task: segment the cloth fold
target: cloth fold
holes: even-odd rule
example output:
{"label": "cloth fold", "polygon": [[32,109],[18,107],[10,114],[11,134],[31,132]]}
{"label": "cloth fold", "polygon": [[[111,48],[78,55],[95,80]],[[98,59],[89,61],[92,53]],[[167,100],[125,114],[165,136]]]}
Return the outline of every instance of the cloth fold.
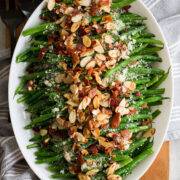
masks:
{"label": "cloth fold", "polygon": [[[29,180],[33,179],[34,180],[38,179],[26,163],[18,147],[12,131],[11,123],[8,123],[8,97],[7,99],[8,85],[9,63],[10,61],[2,59],[9,58],[10,54],[10,50],[0,50],[0,123],[0,129],[1,127],[0,136],[0,179],[5,180],[9,180],[13,179],[20,180],[22,179]],[[180,61],[179,63],[180,55],[180,5],[179,1],[175,0],[142,0],[145,5],[149,8],[157,20],[160,25],[167,40],[170,52],[173,72],[174,83],[176,86],[174,92],[174,101],[170,124],[169,128],[167,133],[166,140],[172,140],[180,138],[180,99],[179,95],[180,89]],[[4,37],[5,31],[0,21],[0,37]],[[5,44],[2,40],[0,43],[0,48],[4,47]]]}

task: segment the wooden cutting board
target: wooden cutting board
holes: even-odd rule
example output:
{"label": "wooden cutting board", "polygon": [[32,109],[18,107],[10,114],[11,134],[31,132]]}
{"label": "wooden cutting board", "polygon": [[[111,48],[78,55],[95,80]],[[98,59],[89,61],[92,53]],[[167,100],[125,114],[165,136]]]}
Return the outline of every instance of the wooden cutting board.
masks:
{"label": "wooden cutting board", "polygon": [[[165,142],[162,147],[157,157],[149,169],[143,176],[140,180],[169,180],[169,158],[170,154],[169,142]],[[6,48],[9,48],[10,46],[10,34],[7,28],[6,29]],[[22,29],[23,28],[26,21],[26,20],[18,27],[17,32],[17,39]]]}

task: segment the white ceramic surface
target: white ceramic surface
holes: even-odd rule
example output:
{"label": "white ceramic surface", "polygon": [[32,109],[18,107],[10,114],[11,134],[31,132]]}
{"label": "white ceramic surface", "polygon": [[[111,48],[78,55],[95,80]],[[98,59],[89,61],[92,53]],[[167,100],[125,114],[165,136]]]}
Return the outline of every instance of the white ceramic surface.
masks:
{"label": "white ceramic surface", "polygon": [[[16,46],[13,57],[10,71],[9,82],[9,100],[10,114],[13,128],[16,139],[20,149],[24,157],[31,168],[41,180],[49,180],[51,173],[47,169],[47,165],[43,164],[44,165],[37,165],[33,162],[35,162],[35,156],[32,154],[36,151],[35,149],[27,150],[26,147],[29,143],[29,139],[33,136],[33,132],[30,130],[24,130],[23,127],[29,123],[29,118],[25,115],[24,111],[25,105],[16,103],[17,96],[14,99],[14,93],[20,82],[19,76],[23,76],[26,65],[27,64],[23,63],[16,64],[15,60],[18,54],[26,49],[29,45],[30,37],[24,37],[21,35]],[[140,178],[150,166],[157,155],[163,142],[168,126],[170,115],[172,103],[172,98],[173,87],[172,76],[171,71],[168,78],[160,87],[166,87],[165,97],[171,97],[171,100],[164,101],[163,105],[158,108],[162,111],[161,116],[160,114],[153,125],[156,129],[155,139],[153,148],[155,153],[149,157],[137,166],[134,170],[132,174],[127,177],[127,180],[136,180]],[[156,38],[165,41],[161,31],[155,19],[148,9],[144,6],[142,2],[138,0],[137,2],[133,3],[132,10],[140,15],[148,17],[148,19],[146,22],[148,26],[148,30],[153,33],[156,34]],[[41,23],[41,20],[38,18],[42,8],[45,4],[44,0],[35,11],[29,19],[24,28],[25,29],[35,26]],[[158,54],[163,58],[163,63],[159,63],[156,67],[159,67],[167,71],[170,65],[170,59],[166,43],[164,48],[165,49]]]}

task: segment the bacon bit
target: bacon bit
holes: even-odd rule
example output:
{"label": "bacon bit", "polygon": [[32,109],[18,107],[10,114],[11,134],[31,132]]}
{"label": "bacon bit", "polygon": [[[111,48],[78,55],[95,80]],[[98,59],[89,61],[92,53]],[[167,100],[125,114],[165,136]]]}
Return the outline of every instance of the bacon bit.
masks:
{"label": "bacon bit", "polygon": [[131,7],[131,5],[126,5],[128,6],[124,6],[122,9],[127,12],[128,12],[128,11]]}
{"label": "bacon bit", "polygon": [[77,132],[77,127],[75,126],[73,126],[69,129],[68,134],[70,136],[76,132]]}
{"label": "bacon bit", "polygon": [[105,152],[104,151],[105,155],[111,154],[112,149],[113,151],[114,146],[112,147],[110,147],[104,150],[106,151]]}
{"label": "bacon bit", "polygon": [[104,63],[101,65],[102,66],[97,69],[99,72],[103,71],[106,67],[106,65]]}
{"label": "bacon bit", "polygon": [[89,79],[85,78],[84,77],[84,82],[87,87],[88,85],[89,87],[90,83]]}
{"label": "bacon bit", "polygon": [[85,90],[79,90],[79,97],[84,97],[86,95]]}
{"label": "bacon bit", "polygon": [[35,132],[39,132],[41,130],[37,127],[35,127],[31,129]]}
{"label": "bacon bit", "polygon": [[46,48],[42,48],[39,53],[38,59],[39,58],[41,60],[44,58],[45,54],[48,50]]}
{"label": "bacon bit", "polygon": [[50,135],[55,135],[56,134],[56,130],[51,128],[49,128],[48,131]]}
{"label": "bacon bit", "polygon": [[91,99],[95,97],[97,94],[97,88],[92,88],[94,89],[91,89],[88,95],[88,97],[92,98]]}
{"label": "bacon bit", "polygon": [[48,37],[48,45],[52,45],[54,41],[55,40],[51,37]]}
{"label": "bacon bit", "polygon": [[78,44],[76,46],[76,50],[80,52],[85,52],[87,49],[83,44],[82,42],[78,42]]}
{"label": "bacon bit", "polygon": [[143,103],[145,104],[142,104],[142,108],[148,108],[148,107],[147,103]]}
{"label": "bacon bit", "polygon": [[91,76],[93,71],[93,68],[91,66],[88,71],[88,76]]}
{"label": "bacon bit", "polygon": [[119,103],[117,98],[111,98],[110,102],[110,106],[118,106]]}
{"label": "bacon bit", "polygon": [[128,115],[132,115],[136,113],[137,110],[135,109],[132,110],[131,109]]}
{"label": "bacon bit", "polygon": [[61,94],[61,91],[56,87],[54,87],[54,91],[55,91],[59,94]]}
{"label": "bacon bit", "polygon": [[106,124],[102,125],[101,126],[102,130],[104,130],[108,129],[109,125],[109,123]]}
{"label": "bacon bit", "polygon": [[116,113],[113,117],[111,124],[111,128],[116,129],[119,125],[121,121],[121,117],[120,113]]}
{"label": "bacon bit", "polygon": [[98,137],[99,137],[100,133],[100,132],[99,128],[97,128],[91,131],[91,132],[93,136]]}
{"label": "bacon bit", "polygon": [[143,126],[148,124],[152,122],[152,119],[150,119],[144,122],[142,122],[142,124]]}
{"label": "bacon bit", "polygon": [[118,90],[114,90],[116,91],[113,91],[113,97],[116,98],[117,97],[119,93]]}
{"label": "bacon bit", "polygon": [[114,45],[112,44],[108,44],[109,49],[112,50],[114,49]]}
{"label": "bacon bit", "polygon": [[121,136],[124,138],[128,138],[129,139],[131,135],[131,134],[129,130],[123,130],[121,131],[120,132]]}
{"label": "bacon bit", "polygon": [[73,63],[76,67],[77,63],[78,65],[80,61],[80,58],[78,54],[78,51],[75,51],[73,58]]}
{"label": "bacon bit", "polygon": [[97,144],[92,144],[88,149],[92,154],[93,155],[99,154],[98,153],[98,149],[96,145]]}
{"label": "bacon bit", "polygon": [[99,34],[103,33],[104,31],[97,23],[96,21],[93,21],[93,26],[96,30],[96,33]]}
{"label": "bacon bit", "polygon": [[82,165],[83,164],[84,164],[83,154],[82,156],[81,152],[78,152],[76,155],[77,161],[80,162],[78,163]]}
{"label": "bacon bit", "polygon": [[74,175],[75,174],[79,173],[80,171],[80,166],[76,165],[72,165],[74,166],[69,166],[68,169],[70,173]]}
{"label": "bacon bit", "polygon": [[87,33],[85,30],[85,28],[81,27],[78,29],[79,34],[82,36],[86,35]]}
{"label": "bacon bit", "polygon": [[113,140],[116,146],[118,144],[118,140],[119,134],[114,133],[112,139],[113,137]]}
{"label": "bacon bit", "polygon": [[108,16],[103,16],[101,22],[101,23],[105,24],[103,23],[112,23],[113,21],[113,19],[111,15],[106,15]]}
{"label": "bacon bit", "polygon": [[29,91],[32,90],[33,86],[33,82],[34,81],[30,80],[27,82],[28,89]]}
{"label": "bacon bit", "polygon": [[135,96],[137,97],[141,96],[141,94],[139,90],[138,92],[136,92]]}
{"label": "bacon bit", "polygon": [[122,139],[119,143],[120,144],[116,147],[119,148],[117,149],[124,150],[125,147],[124,142]]}
{"label": "bacon bit", "polygon": [[110,0],[99,0],[99,3],[97,3],[101,6],[99,7],[106,6],[110,6]]}
{"label": "bacon bit", "polygon": [[93,16],[94,16],[98,15],[96,13],[100,11],[100,7],[99,7],[94,3],[92,3],[90,14]]}

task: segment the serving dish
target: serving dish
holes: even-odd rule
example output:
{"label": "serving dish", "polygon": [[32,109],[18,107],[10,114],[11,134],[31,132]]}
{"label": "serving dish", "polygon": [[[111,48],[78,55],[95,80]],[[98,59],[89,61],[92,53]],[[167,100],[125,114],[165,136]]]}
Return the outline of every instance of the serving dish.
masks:
{"label": "serving dish", "polygon": [[[24,70],[26,66],[25,64],[16,64],[15,60],[18,54],[27,48],[29,44],[30,37],[24,37],[21,35],[19,39],[14,53],[10,72],[9,87],[9,98],[10,114],[11,116],[13,129],[19,146],[26,160],[30,166],[40,179],[49,179],[51,173],[46,170],[47,165],[38,165],[34,164],[35,158],[33,154],[36,150],[27,150],[26,147],[29,143],[29,139],[33,136],[33,132],[29,130],[30,131],[24,131],[24,126],[28,124],[29,122],[28,114],[23,113],[25,105],[19,104],[16,101],[16,96],[14,99],[14,93],[20,82],[19,76],[21,76],[24,74]],[[149,157],[139,165],[127,179],[137,179],[142,176],[142,175],[148,168],[152,162],[155,158],[163,142],[164,137],[168,126],[169,119],[172,103],[172,76],[171,71],[168,78],[162,85],[162,87],[166,87],[166,91],[165,96],[171,98],[171,100],[166,100],[160,109],[163,113],[155,120],[154,127],[156,128],[155,141],[153,148],[155,152],[152,156]],[[144,6],[140,0],[132,4],[132,11],[143,16],[149,17],[146,22],[149,31],[155,34],[157,39],[161,40],[165,42],[161,31],[156,21],[150,12]],[[35,26],[41,23],[40,19],[36,17],[38,17],[40,13],[42,8],[45,4],[44,0],[35,11],[30,18],[24,28],[25,29]],[[160,66],[163,69],[167,70],[170,65],[170,61],[168,51],[166,43],[164,49],[159,54],[163,59],[163,63],[157,65],[156,67]]]}

